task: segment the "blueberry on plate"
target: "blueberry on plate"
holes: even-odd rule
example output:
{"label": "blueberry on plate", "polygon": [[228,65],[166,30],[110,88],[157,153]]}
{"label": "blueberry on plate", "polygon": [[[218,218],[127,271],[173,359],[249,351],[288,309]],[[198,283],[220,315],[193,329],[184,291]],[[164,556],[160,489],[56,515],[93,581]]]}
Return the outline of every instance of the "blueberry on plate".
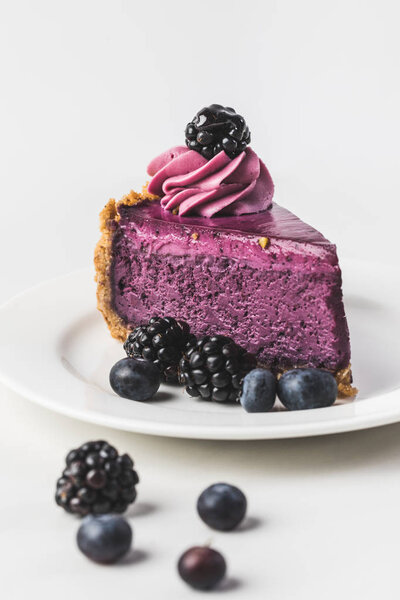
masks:
{"label": "blueberry on plate", "polygon": [[187,584],[196,589],[201,590],[209,590],[215,587],[223,578],[226,572],[226,563],[224,558],[221,553],[209,547],[192,547],[182,554],[178,562],[178,571],[180,576]]}
{"label": "blueberry on plate", "polygon": [[267,369],[258,368],[253,370],[244,377],[242,390],[240,398],[240,403],[246,411],[251,413],[258,412],[267,412],[272,409],[275,401],[277,384],[275,376]]}
{"label": "blueberry on plate", "polygon": [[109,378],[110,384],[113,390],[120,396],[131,400],[142,401],[146,401],[153,397],[159,388],[161,375],[158,367],[148,360],[132,358],[128,357],[120,360],[112,367]]}
{"label": "blueberry on plate", "polygon": [[228,531],[233,529],[238,526],[245,516],[247,505],[246,497],[240,489],[232,485],[224,483],[217,483],[210,486],[203,491],[199,497],[197,503],[197,510],[200,517],[207,525],[214,529],[222,531]]}
{"label": "blueberry on plate", "polygon": [[132,530],[129,524],[123,517],[116,515],[108,515],[94,516],[90,515],[84,518],[77,534],[77,543],[79,548],[84,555],[93,561],[104,564],[110,564],[115,562],[121,558],[128,552],[131,547],[132,539]]}
{"label": "blueberry on plate", "polygon": [[287,372],[282,375],[278,383],[278,396],[284,406],[290,410],[300,410],[327,407],[332,405],[335,401],[338,393],[336,380],[332,374],[326,371],[310,368],[305,369],[295,369]]}

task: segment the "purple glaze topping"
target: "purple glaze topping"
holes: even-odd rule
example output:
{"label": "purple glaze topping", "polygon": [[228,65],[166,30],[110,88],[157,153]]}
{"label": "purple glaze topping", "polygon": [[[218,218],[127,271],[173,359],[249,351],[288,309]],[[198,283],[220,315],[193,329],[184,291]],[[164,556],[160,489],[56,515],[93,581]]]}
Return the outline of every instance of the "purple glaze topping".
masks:
{"label": "purple glaze topping", "polygon": [[[147,320],[155,314],[170,315],[187,320],[196,334],[220,333],[233,337],[236,342],[255,353],[263,365],[290,367],[296,365],[322,367],[334,370],[347,366],[350,358],[349,339],[341,292],[341,275],[334,246],[320,234],[286,210],[274,204],[271,210],[261,215],[210,219],[196,218],[183,218],[165,213],[156,202],[130,206],[119,205],[120,219],[113,243],[112,283],[114,308],[123,320],[132,327]],[[269,245],[264,250],[258,243],[261,235],[269,237]]]}
{"label": "purple glaze topping", "polygon": [[232,160],[223,150],[209,161],[199,153],[182,146],[177,146],[165,152],[151,161],[146,171],[153,177],[147,189],[150,193],[161,197],[161,205],[167,211],[179,210],[179,216],[198,215],[202,217],[212,217],[216,215],[242,215],[264,211],[271,207],[274,187],[271,177],[266,167],[253,150],[249,147]]}
{"label": "purple glaze topping", "polygon": [[123,218],[135,220],[137,218],[171,223],[169,229],[172,233],[175,228],[178,232],[183,225],[198,231],[209,229],[239,234],[281,239],[287,239],[291,242],[304,242],[309,244],[326,245],[332,245],[319,231],[302,221],[295,215],[288,210],[273,202],[270,209],[261,213],[238,216],[219,216],[207,219],[196,216],[182,217],[163,210],[158,202],[147,202],[131,206],[119,205],[119,212]]}

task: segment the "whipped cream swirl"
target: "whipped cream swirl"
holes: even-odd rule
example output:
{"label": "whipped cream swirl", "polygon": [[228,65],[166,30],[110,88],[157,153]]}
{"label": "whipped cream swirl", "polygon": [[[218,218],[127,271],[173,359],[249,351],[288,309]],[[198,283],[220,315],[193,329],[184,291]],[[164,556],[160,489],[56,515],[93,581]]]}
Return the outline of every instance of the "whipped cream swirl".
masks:
{"label": "whipped cream swirl", "polygon": [[147,169],[148,174],[153,177],[148,186],[149,193],[159,196],[162,207],[169,211],[177,211],[180,216],[189,215],[198,215],[204,217],[212,217],[216,215],[240,215],[261,212],[271,207],[274,190],[274,184],[266,166],[252,149],[248,147],[236,157],[231,160],[223,150],[210,160],[205,159],[202,155],[184,146],[177,146],[163,153],[151,161]]}

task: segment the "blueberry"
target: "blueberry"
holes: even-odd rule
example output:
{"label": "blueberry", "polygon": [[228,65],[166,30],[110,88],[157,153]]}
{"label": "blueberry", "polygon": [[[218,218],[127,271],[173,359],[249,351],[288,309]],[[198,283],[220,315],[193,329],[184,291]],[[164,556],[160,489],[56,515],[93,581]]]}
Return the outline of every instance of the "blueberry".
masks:
{"label": "blueberry", "polygon": [[200,517],[207,525],[216,530],[227,531],[234,529],[243,519],[245,515],[247,506],[246,498],[242,491],[236,487],[232,485],[224,483],[218,483],[210,486],[203,491],[199,497],[197,503],[197,510]]}
{"label": "blueberry", "polygon": [[335,402],[337,395],[337,386],[336,381],[332,374],[326,371],[316,369],[308,368],[306,369],[297,369],[289,371],[283,374],[278,383],[278,394],[279,398],[286,408],[290,410],[300,410],[325,407],[331,406]]}
{"label": "blueberry", "polygon": [[110,564],[115,562],[126,554],[130,549],[132,541],[132,530],[129,524],[123,517],[115,515],[90,516],[84,518],[77,534],[77,544],[82,553],[90,559],[96,562],[106,564]]}
{"label": "blueberry", "polygon": [[277,384],[275,376],[269,371],[265,369],[258,368],[251,371],[244,377],[242,392],[240,398],[240,403],[246,411],[251,413],[258,412],[267,412],[272,409],[275,401]]}
{"label": "blueberry", "polygon": [[192,547],[182,554],[178,562],[178,570],[179,574],[184,581],[192,587],[199,590],[209,590],[215,587],[223,578],[226,572],[226,563],[224,557],[217,551],[208,547]]}
{"label": "blueberry", "polygon": [[141,359],[125,358],[116,363],[111,369],[109,378],[112,389],[120,396],[129,399],[139,401],[145,401],[153,397],[159,388],[160,382],[160,372],[156,365],[149,361]]}

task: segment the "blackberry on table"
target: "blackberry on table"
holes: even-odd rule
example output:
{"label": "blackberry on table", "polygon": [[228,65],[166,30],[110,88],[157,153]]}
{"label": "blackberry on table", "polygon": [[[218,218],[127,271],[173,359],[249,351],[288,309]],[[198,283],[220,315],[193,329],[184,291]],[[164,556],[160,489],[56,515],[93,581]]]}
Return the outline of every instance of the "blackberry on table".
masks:
{"label": "blackberry on table", "polygon": [[116,449],[105,441],[92,441],[84,444],[78,448],[70,451],[66,458],[66,467],[57,482],[55,502],[68,512],[84,516],[90,514],[123,513],[136,498],[136,485],[139,481],[138,473],[134,470],[132,459],[126,454],[119,455]]}
{"label": "blackberry on table", "polygon": [[190,334],[190,330],[189,326],[186,322],[177,320],[171,317],[160,317],[156,316],[151,318],[148,324],[142,325],[136,328],[129,334],[127,339],[124,344],[124,349],[128,357],[137,358],[143,358],[152,362],[159,368],[163,381],[169,383],[178,383],[178,370],[179,362],[182,356],[187,343],[193,340],[194,336]]}
{"label": "blackberry on table", "polygon": [[235,112],[234,108],[228,107],[224,107],[218,104],[213,104],[199,111],[187,126],[185,132],[186,144],[189,148],[198,152],[203,155],[206,159],[211,159],[220,152],[224,150],[229,157],[233,158],[241,153],[251,141],[250,131],[243,117]]}
{"label": "blackberry on table", "polygon": [[184,357],[180,360],[180,377],[181,383],[185,383],[187,393],[191,396],[222,403],[237,401],[240,393],[242,381],[246,374],[256,366],[256,357],[234,343],[231,338],[220,335],[214,336],[207,336],[188,344]]}

